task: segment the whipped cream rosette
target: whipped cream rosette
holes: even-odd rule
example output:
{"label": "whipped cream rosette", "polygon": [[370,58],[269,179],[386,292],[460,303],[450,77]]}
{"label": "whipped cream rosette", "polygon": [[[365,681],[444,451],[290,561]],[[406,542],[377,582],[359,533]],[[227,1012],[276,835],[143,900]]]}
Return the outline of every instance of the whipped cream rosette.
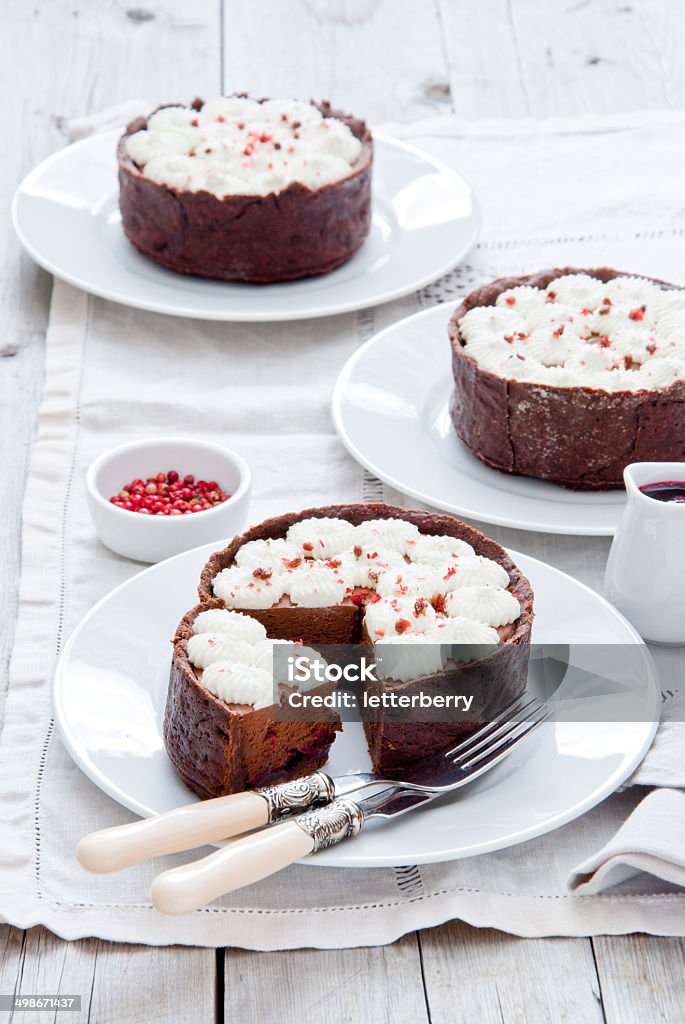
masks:
{"label": "whipped cream rosette", "polygon": [[262,609],[272,607],[283,596],[284,590],[283,578],[269,569],[256,568],[254,569],[235,566],[223,570],[215,579],[213,584],[214,594],[226,602],[227,608]]}
{"label": "whipped cream rosette", "polygon": [[227,704],[251,705],[255,710],[268,707],[273,704],[273,678],[270,673],[256,666],[230,661],[219,661],[213,663],[203,671],[202,684],[209,692]]}
{"label": "whipped cream rosette", "polygon": [[193,619],[192,630],[194,634],[202,633],[219,634],[249,643],[254,644],[266,638],[266,630],[262,624],[252,617],[226,609],[213,608],[201,612]]}

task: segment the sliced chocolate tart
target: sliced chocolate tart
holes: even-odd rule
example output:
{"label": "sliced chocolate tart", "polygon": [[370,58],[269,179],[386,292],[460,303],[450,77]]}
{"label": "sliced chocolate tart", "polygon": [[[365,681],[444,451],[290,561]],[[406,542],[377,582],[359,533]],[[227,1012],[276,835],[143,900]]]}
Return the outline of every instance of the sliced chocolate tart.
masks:
{"label": "sliced chocolate tart", "polygon": [[269,636],[311,644],[360,644],[371,648],[384,676],[367,688],[372,694],[446,690],[471,695],[470,715],[399,717],[388,712],[361,710],[374,769],[389,773],[446,748],[457,738],[474,731],[487,716],[525,691],[534,599],[529,582],[497,543],[452,517],[378,504],[317,507],[270,519],[244,533],[211,557],[202,573],[199,592],[203,606],[238,611],[260,623]]}
{"label": "sliced chocolate tart", "polygon": [[[185,783],[203,799],[281,782],[313,772],[324,764],[337,731],[341,728],[339,715],[325,708],[316,711],[316,720],[306,713],[277,716],[272,671],[272,647],[261,624],[247,616],[226,611],[223,602],[211,600],[189,611],[179,624],[175,637],[163,731],[166,751]],[[281,699],[288,687],[275,687]]]}
{"label": "sliced chocolate tart", "polygon": [[373,146],[371,134],[364,121],[334,109],[328,102],[308,103],[292,100],[254,100],[243,94],[180,105],[167,105],[129,124],[118,145],[120,204],[123,229],[131,244],[146,257],[171,271],[211,278],[258,283],[286,281],[327,273],[349,260],[365,241],[371,222],[371,172]]}
{"label": "sliced chocolate tart", "polygon": [[591,269],[557,268],[530,275],[498,279],[470,293],[455,310],[449,325],[454,383],[451,418],[458,437],[481,461],[498,470],[551,481],[576,490],[621,489],[623,468],[632,461],[668,461],[685,459],[685,289],[651,278],[637,277],[607,268]]}

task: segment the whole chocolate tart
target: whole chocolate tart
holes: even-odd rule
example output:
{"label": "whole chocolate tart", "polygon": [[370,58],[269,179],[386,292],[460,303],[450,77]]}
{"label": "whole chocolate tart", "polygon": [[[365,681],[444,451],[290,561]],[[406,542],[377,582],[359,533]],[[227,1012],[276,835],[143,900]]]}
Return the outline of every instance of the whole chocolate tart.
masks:
{"label": "whole chocolate tart", "polygon": [[[498,279],[470,293],[456,309],[449,323],[454,384],[450,415],[458,438],[483,462],[499,471],[551,481],[576,490],[601,490],[623,488],[622,470],[631,462],[681,460],[685,458],[685,379],[676,379],[661,386],[604,389],[598,377],[591,385],[579,381],[576,386],[507,378],[504,374],[483,367],[469,352],[459,324],[468,312],[480,307],[494,307],[499,297],[517,288],[547,289],[554,280],[570,275],[585,275],[605,284],[622,278],[655,285],[664,290],[683,290],[654,278],[636,278],[609,268],[588,269],[557,268],[530,275]],[[645,310],[644,304],[627,312],[631,322],[641,321]],[[599,346],[611,349],[612,339],[602,334],[600,326],[596,339]],[[611,314],[611,300],[607,299],[597,313]],[[626,369],[632,369],[629,357],[624,357]],[[525,355],[525,341],[520,351]]]}
{"label": "whole chocolate tart", "polygon": [[[129,124],[118,145],[119,199],[123,229],[129,241],[142,254],[162,267],[184,274],[231,281],[269,283],[293,280],[330,272],[350,259],[368,236],[371,217],[371,171],[373,152],[372,136],[364,121],[332,108],[327,101],[312,105],[327,119],[334,119],[347,126],[360,145],[355,161],[339,179],[316,186],[295,182],[266,194],[218,194],[206,188],[177,187],[151,179],[127,152],[130,137],[146,129],[150,118],[139,118]],[[203,100],[195,100],[191,107],[199,113],[203,110]]]}
{"label": "whole chocolate tart", "polygon": [[[381,709],[373,712],[362,709],[362,718],[374,770],[385,773],[400,772],[406,766],[444,750],[456,740],[475,731],[484,720],[525,691],[533,612],[533,594],[530,584],[502,547],[476,530],[449,516],[379,504],[354,504],[314,508],[269,519],[236,538],[224,549],[212,555],[201,575],[199,594],[202,607],[223,607],[224,603],[213,596],[213,580],[219,573],[234,566],[237,551],[251,541],[283,539],[294,524],[311,519],[339,518],[356,526],[372,520],[399,519],[411,524],[422,534],[455,538],[471,546],[476,555],[497,563],[509,575],[508,591],[517,598],[520,610],[515,622],[497,629],[497,645],[484,651],[482,657],[461,664],[448,664],[445,670],[403,683],[388,678],[369,684],[367,692],[375,694],[449,691],[474,695],[470,715],[427,716],[419,721]],[[262,622],[269,636],[312,644],[370,644],[371,640],[364,623],[365,606],[373,594],[352,594],[329,608],[298,607],[285,597],[268,609],[233,608]],[[167,729],[192,737],[196,726],[196,717],[181,700],[184,683],[182,674],[183,644],[181,636],[175,648],[171,693],[176,693],[167,710]],[[200,757],[201,747],[188,740],[186,757]]]}

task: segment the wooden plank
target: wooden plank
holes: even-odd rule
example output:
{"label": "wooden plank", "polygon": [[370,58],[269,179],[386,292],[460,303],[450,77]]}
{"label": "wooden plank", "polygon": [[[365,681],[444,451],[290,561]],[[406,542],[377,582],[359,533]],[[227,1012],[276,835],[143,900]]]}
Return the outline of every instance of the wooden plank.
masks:
{"label": "wooden plank", "polygon": [[512,19],[510,0],[478,0],[477,8],[467,0],[438,0],[448,61],[450,89],[455,112],[463,118],[496,117],[519,117],[531,113],[526,90],[524,71]]}
{"label": "wooden plank", "polygon": [[384,120],[408,121],[450,109],[447,68],[436,4],[411,0],[293,0],[286,4],[279,0],[227,0],[224,21],[224,83],[226,91],[247,90],[257,96],[292,95],[304,98],[328,98],[338,106],[378,123]]}
{"label": "wooden plank", "polygon": [[[16,951],[18,932],[10,940],[13,946],[8,962],[7,981],[2,971],[4,959],[0,952],[0,991],[28,995],[60,994],[81,996],[82,1013],[75,1018],[65,1013],[64,1019],[76,1019],[101,1024],[156,1024],[160,1021],[181,1021],[185,1024],[206,1024],[215,1018],[215,952],[210,950],[181,947],[154,947],[113,944],[93,939],[65,943],[41,926],[26,932],[23,947]],[[32,1011],[16,1014],[15,1020],[32,1024],[47,1024],[55,1020],[55,1011]]]}
{"label": "wooden plank", "polygon": [[657,1021],[661,1024],[682,1024],[685,1013],[685,938],[674,939],[642,935],[630,935],[618,937],[601,937],[593,940],[597,968],[607,1024],[628,1024]]}
{"label": "wooden plank", "polygon": [[680,106],[685,102],[685,80],[680,72],[685,54],[685,35],[682,30],[682,8],[665,0],[652,0],[642,3],[618,3],[613,0],[580,0],[571,4],[561,0],[479,0],[477,17],[469,0],[440,0],[455,110],[465,117],[542,117],[588,113],[605,113]]}
{"label": "wooden plank", "polygon": [[[66,0],[38,0],[30,4],[10,4],[3,12],[3,30],[0,34],[0,84],[3,94],[18,98],[6,108],[4,119],[5,136],[12,139],[0,163],[0,207],[6,216],[15,187],[33,165],[65,143],[64,121],[137,96],[155,101],[170,98],[190,99],[200,92],[216,92],[220,87],[220,0],[165,0],[164,5],[104,4],[91,0],[76,5]],[[0,436],[5,440],[0,478],[0,504],[3,509],[3,528],[0,534],[0,711],[1,724],[16,607],[20,557],[21,502],[42,383],[44,338],[50,292],[50,278],[23,255],[12,230],[0,231]]]}
{"label": "wooden plank", "polygon": [[15,991],[20,977],[24,932],[7,925],[0,925],[0,994],[10,994]]}
{"label": "wooden plank", "polygon": [[531,99],[531,113],[540,116],[579,112],[600,113],[676,106],[685,100],[685,83],[681,74],[682,60],[685,55],[685,38],[682,32],[682,13],[666,0],[652,0],[646,3],[617,3],[613,0],[596,0],[592,3],[549,4],[548,0],[513,0],[512,21],[520,43],[521,64],[525,72],[526,91]]}
{"label": "wooden plank", "polygon": [[[575,1024],[601,1024],[603,1017],[599,996],[599,989],[589,940],[551,938],[539,939],[523,939],[490,930],[478,930],[458,921],[420,933],[424,980],[431,1024],[525,1024],[529,1021],[556,1023],[564,1021]],[[622,1024],[630,1024],[633,1018],[625,1017]]]}
{"label": "wooden plank", "polygon": [[421,978],[420,960],[415,936],[406,936],[390,946],[326,951],[298,950],[285,953],[246,953],[226,950],[225,973],[225,1021],[230,1022],[278,1020],[279,1024],[302,1024],[304,1020],[325,1021],[329,1024],[360,1022],[391,1022],[395,1024],[421,1024],[428,1021]]}

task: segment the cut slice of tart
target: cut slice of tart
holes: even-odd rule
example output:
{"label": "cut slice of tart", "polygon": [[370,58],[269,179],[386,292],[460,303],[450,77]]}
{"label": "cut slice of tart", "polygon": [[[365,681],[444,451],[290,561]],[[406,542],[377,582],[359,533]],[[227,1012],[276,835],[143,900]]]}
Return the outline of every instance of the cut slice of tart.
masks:
{"label": "cut slice of tart", "polygon": [[271,644],[262,625],[250,616],[227,611],[221,601],[211,600],[190,610],[181,621],[175,636],[164,724],[164,740],[169,757],[186,784],[203,799],[288,780],[315,771],[324,764],[340,724],[339,715],[325,708],[312,715],[304,712],[280,717],[277,710],[286,688],[273,683]]}

